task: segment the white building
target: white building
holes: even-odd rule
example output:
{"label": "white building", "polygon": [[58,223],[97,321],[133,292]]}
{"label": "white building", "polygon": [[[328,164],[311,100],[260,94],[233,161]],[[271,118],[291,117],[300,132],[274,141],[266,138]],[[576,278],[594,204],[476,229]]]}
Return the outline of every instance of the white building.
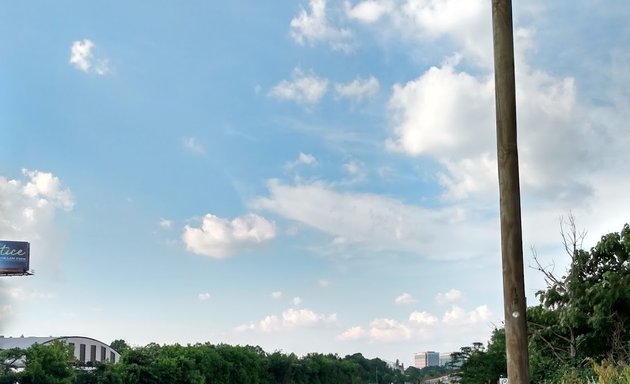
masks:
{"label": "white building", "polygon": [[[75,358],[82,363],[93,363],[107,361],[115,363],[119,362],[120,358],[120,353],[111,348],[110,346],[100,341],[91,338],[79,336],[45,337],[10,337],[0,336],[0,349],[4,349],[17,348],[26,349],[35,344],[45,344],[50,343],[56,340],[61,341],[73,347]],[[18,368],[21,362],[17,362]]]}

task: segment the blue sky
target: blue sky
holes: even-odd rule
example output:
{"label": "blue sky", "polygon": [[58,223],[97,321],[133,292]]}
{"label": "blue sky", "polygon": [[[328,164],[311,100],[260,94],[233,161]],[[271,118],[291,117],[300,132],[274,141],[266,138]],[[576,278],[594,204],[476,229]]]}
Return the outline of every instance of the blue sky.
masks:
{"label": "blue sky", "polygon": [[[5,278],[0,282],[1,332],[6,335],[85,335],[109,342],[120,337],[132,344],[205,342],[261,345],[266,351],[360,353],[411,364],[414,352],[429,350],[449,352],[476,341],[485,341],[502,319],[490,0],[313,0],[307,1],[231,2],[17,2],[4,4],[0,17],[0,239],[30,241],[33,277]],[[590,0],[565,3],[535,1],[514,4],[517,86],[525,264],[530,266],[532,245],[542,260],[564,270],[559,219],[573,212],[580,227],[588,230],[587,247],[605,233],[619,230],[628,219],[628,149],[630,9],[620,0],[603,7]],[[531,304],[544,283],[534,270],[526,269],[526,290]]]}

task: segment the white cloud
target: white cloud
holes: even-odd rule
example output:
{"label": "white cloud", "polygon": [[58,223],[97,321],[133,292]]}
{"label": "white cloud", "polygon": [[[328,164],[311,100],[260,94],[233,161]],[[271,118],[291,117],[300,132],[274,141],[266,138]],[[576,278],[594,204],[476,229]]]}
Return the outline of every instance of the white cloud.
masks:
{"label": "white cloud", "polygon": [[104,75],[108,73],[110,69],[109,66],[108,61],[104,59],[94,58],[93,49],[96,45],[90,39],[85,39],[80,41],[73,41],[71,48],[71,54],[69,62],[76,68],[84,72],[92,72],[100,75]]}
{"label": "white cloud", "polygon": [[[330,235],[331,239],[330,247],[341,250],[347,255],[358,248],[365,247],[374,252],[389,250],[412,252],[431,258],[444,258],[448,259],[465,258],[480,254],[489,254],[496,251],[495,237],[498,230],[495,218],[490,219],[484,218],[473,211],[459,208],[429,209],[415,205],[405,204],[397,199],[374,194],[341,192],[321,182],[292,185],[285,185],[276,180],[268,182],[269,196],[256,198],[250,203],[253,208],[266,210]],[[444,244],[452,244],[448,249],[444,249]],[[453,242],[451,238],[458,238],[459,242]]]}
{"label": "white cloud", "polygon": [[312,327],[329,325],[337,322],[337,314],[326,315],[317,313],[309,309],[298,309],[290,308],[282,312],[281,316],[271,315],[267,316],[257,323],[250,323],[236,327],[235,330],[240,332],[247,331],[276,332],[291,329]]}
{"label": "white cloud", "polygon": [[224,219],[211,214],[204,215],[201,227],[197,228],[186,225],[182,237],[188,251],[198,254],[220,259],[227,257],[240,250],[253,248],[262,245],[275,237],[276,233],[275,224],[260,216],[251,213],[231,220]]}
{"label": "white cloud", "polygon": [[417,300],[410,294],[405,292],[395,298],[394,303],[400,305],[406,305],[415,303]]}
{"label": "white cloud", "polygon": [[439,322],[438,318],[429,313],[424,311],[420,312],[418,311],[414,311],[409,315],[409,320],[412,324],[422,326],[431,326]]}
{"label": "white cloud", "polygon": [[471,311],[466,311],[460,307],[454,305],[451,309],[444,314],[441,321],[446,324],[457,325],[477,324],[480,323],[486,324],[494,317],[487,305],[478,306],[478,307]]}
{"label": "white cloud", "polygon": [[[67,211],[71,210],[74,205],[72,194],[68,189],[62,189],[59,179],[51,173],[35,171],[30,171],[23,168],[22,173],[29,177],[30,181],[23,187],[23,193],[27,196],[37,201],[37,205],[41,207],[50,203]],[[28,215],[31,218],[33,213],[31,208]]]}
{"label": "white cloud", "polygon": [[367,333],[362,327],[358,326],[354,326],[349,328],[341,334],[337,336],[337,339],[343,341],[350,341],[362,339],[366,337]]}
{"label": "white cloud", "polygon": [[282,297],[283,293],[280,291],[275,291],[271,293],[271,298],[276,299],[278,299]]}
{"label": "white cloud", "polygon": [[326,92],[328,87],[328,80],[320,78],[312,74],[307,74],[297,67],[293,72],[291,81],[283,80],[272,88],[267,95],[283,100],[287,100],[296,102],[300,104],[309,105],[317,104],[322,98]]}
{"label": "white cloud", "polygon": [[317,165],[317,159],[311,154],[306,154],[302,152],[300,152],[296,160],[289,162],[285,164],[285,168],[291,169],[300,165],[306,165],[313,166]]}
{"label": "white cloud", "polygon": [[348,162],[343,165],[345,171],[351,175],[355,175],[359,174],[361,170],[361,166],[358,162],[353,160]]}
{"label": "white cloud", "polygon": [[461,300],[462,296],[462,292],[454,288],[444,293],[438,293],[436,296],[436,301],[440,304],[449,304],[457,302]]}
{"label": "white cloud", "polygon": [[470,311],[467,311],[460,307],[454,306],[443,314],[441,319],[427,311],[415,311],[410,314],[407,321],[400,321],[388,318],[375,318],[366,328],[356,324],[337,336],[337,340],[346,341],[366,340],[372,342],[388,343],[415,340],[425,343],[443,343],[442,336],[448,334],[452,340],[458,340],[459,346],[470,342],[479,340],[481,334],[489,335],[492,328],[492,324],[498,321],[485,304]]}
{"label": "white cloud", "polygon": [[446,158],[458,155],[461,159],[478,153],[479,148],[485,149],[491,146],[481,144],[494,134],[493,105],[494,96],[493,89],[493,80],[489,76],[481,80],[462,72],[456,72],[454,66],[458,60],[449,60],[440,67],[432,67],[417,79],[402,85],[395,83],[390,101],[390,108],[392,115],[394,138],[387,142],[388,149],[414,155],[427,155]]}
{"label": "white cloud", "polygon": [[[47,267],[46,270],[55,270],[57,260],[61,255],[62,242],[63,236],[55,226],[55,217],[59,211],[71,211],[74,206],[74,199],[71,191],[63,186],[59,178],[51,173],[23,169],[22,174],[26,180],[0,178],[0,238],[5,239],[23,240],[31,242],[31,249],[46,249],[45,257],[33,258],[31,268],[35,268],[34,263]],[[48,265],[51,261],[55,265]]]}
{"label": "white cloud", "polygon": [[197,296],[199,301],[206,301],[210,299],[211,297],[210,293],[206,292],[202,293],[199,293]]}
{"label": "white cloud", "polygon": [[295,306],[299,306],[302,302],[302,299],[299,297],[294,297],[292,300],[292,304]]}
{"label": "white cloud", "polygon": [[347,98],[358,102],[364,100],[362,99],[370,98],[377,94],[379,90],[379,82],[375,77],[371,76],[367,79],[363,79],[359,78],[349,83],[345,84],[336,83],[334,88],[337,96]]}
{"label": "white cloud", "polygon": [[348,18],[353,19],[368,24],[376,22],[385,14],[392,11],[393,3],[392,1],[372,0],[364,0],[366,1],[361,1],[352,6],[350,2],[345,2],[346,13]]}
{"label": "white cloud", "polygon": [[182,139],[182,143],[185,149],[189,150],[191,152],[199,154],[203,154],[205,151],[203,147],[196,138],[192,137],[187,137]]}
{"label": "white cloud", "polygon": [[334,50],[349,51],[352,49],[352,35],[350,31],[346,29],[333,27],[329,25],[326,13],[326,0],[310,0],[310,14],[306,9],[302,8],[297,16],[292,19],[290,24],[291,28],[290,34],[293,39],[301,45],[303,45],[307,42],[312,45],[320,41],[327,42]]}
{"label": "white cloud", "polygon": [[368,332],[370,340],[380,342],[394,342],[408,340],[412,338],[412,331],[408,326],[393,319],[382,318],[380,319],[376,319],[371,322]]}
{"label": "white cloud", "polygon": [[159,221],[159,226],[166,229],[170,229],[172,226],[172,220],[161,218]]}

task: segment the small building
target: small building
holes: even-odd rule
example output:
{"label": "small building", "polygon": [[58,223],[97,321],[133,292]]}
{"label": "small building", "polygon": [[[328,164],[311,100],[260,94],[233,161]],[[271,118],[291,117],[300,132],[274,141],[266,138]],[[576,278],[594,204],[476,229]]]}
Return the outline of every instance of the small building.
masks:
{"label": "small building", "polygon": [[[73,347],[75,359],[84,364],[108,361],[114,363],[120,362],[120,353],[101,341],[87,337],[80,336],[42,337],[10,337],[0,336],[0,349],[7,349],[16,348],[27,349],[34,344],[46,344],[55,341],[60,341]],[[21,362],[16,362],[16,367],[19,368],[23,361]]]}

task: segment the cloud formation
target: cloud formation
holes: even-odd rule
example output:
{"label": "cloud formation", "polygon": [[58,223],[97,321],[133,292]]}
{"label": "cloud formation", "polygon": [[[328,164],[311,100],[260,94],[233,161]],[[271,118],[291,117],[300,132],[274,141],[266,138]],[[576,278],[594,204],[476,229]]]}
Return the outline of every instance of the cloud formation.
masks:
{"label": "cloud formation", "polygon": [[451,304],[460,301],[462,297],[462,292],[454,288],[444,293],[438,293],[436,296],[436,301],[440,304]]}
{"label": "cloud formation", "polygon": [[[335,187],[322,182],[315,182],[292,185],[284,184],[277,180],[272,180],[268,182],[269,196],[259,197],[250,202],[252,208],[268,211],[330,235],[331,239],[329,246],[341,250],[347,255],[362,247],[369,248],[372,252],[391,251],[413,252],[428,258],[458,259],[471,257],[475,254],[484,254],[492,252],[496,249],[496,220],[480,217],[473,211],[465,211],[458,208],[429,209],[416,205],[406,204],[395,198],[375,194],[338,191]],[[451,243],[454,236],[460,240],[445,252],[443,244]]]}
{"label": "cloud formation", "polygon": [[228,257],[239,251],[253,248],[261,245],[273,239],[276,235],[275,224],[262,217],[255,214],[249,214],[230,220],[224,219],[208,213],[203,217],[201,227],[185,226],[182,238],[187,250],[194,253],[220,259]]}
{"label": "cloud formation", "polygon": [[235,330],[238,332],[250,331],[267,332],[275,332],[299,328],[307,328],[311,327],[329,325],[337,322],[337,314],[326,315],[317,313],[309,309],[298,309],[290,308],[282,312],[281,316],[271,315],[267,316],[258,322],[254,322],[236,327]]}
{"label": "cloud formation", "polygon": [[338,97],[347,98],[356,102],[359,102],[365,99],[368,99],[374,96],[378,93],[380,87],[379,82],[375,77],[371,76],[366,79],[358,78],[349,83],[339,83],[335,84],[335,92]]}
{"label": "cloud formation", "polygon": [[93,50],[95,46],[94,42],[88,39],[84,39],[82,40],[73,42],[71,48],[71,53],[69,61],[74,67],[81,71],[88,73],[94,73],[100,75],[104,75],[108,73],[110,69],[107,60],[94,57]]}
{"label": "cloud formation", "polygon": [[267,95],[282,100],[293,101],[300,104],[309,105],[315,105],[320,101],[326,92],[328,87],[328,80],[316,76],[312,74],[306,74],[301,69],[297,68],[293,71],[291,80],[283,80],[272,88]]}
{"label": "cloud formation", "polygon": [[471,342],[478,339],[479,334],[489,334],[492,323],[497,320],[486,304],[469,311],[457,306],[453,306],[447,311],[440,318],[426,311],[414,311],[409,316],[408,321],[403,321],[387,318],[377,318],[371,321],[367,327],[354,325],[338,335],[337,339],[343,341],[349,341],[366,340],[372,342],[388,343],[415,340],[429,340],[434,335],[462,335],[458,342],[462,342],[462,338]]}
{"label": "cloud formation", "polygon": [[326,0],[310,0],[309,4],[310,12],[302,8],[297,16],[292,19],[290,25],[291,28],[290,35],[295,41],[301,45],[308,43],[312,45],[320,42],[324,42],[329,44],[333,50],[348,51],[352,50],[352,35],[349,29],[337,28],[330,25],[327,18],[326,5]]}
{"label": "cloud formation", "polygon": [[415,303],[417,300],[410,294],[405,292],[395,298],[394,303],[400,305],[406,305]]}

